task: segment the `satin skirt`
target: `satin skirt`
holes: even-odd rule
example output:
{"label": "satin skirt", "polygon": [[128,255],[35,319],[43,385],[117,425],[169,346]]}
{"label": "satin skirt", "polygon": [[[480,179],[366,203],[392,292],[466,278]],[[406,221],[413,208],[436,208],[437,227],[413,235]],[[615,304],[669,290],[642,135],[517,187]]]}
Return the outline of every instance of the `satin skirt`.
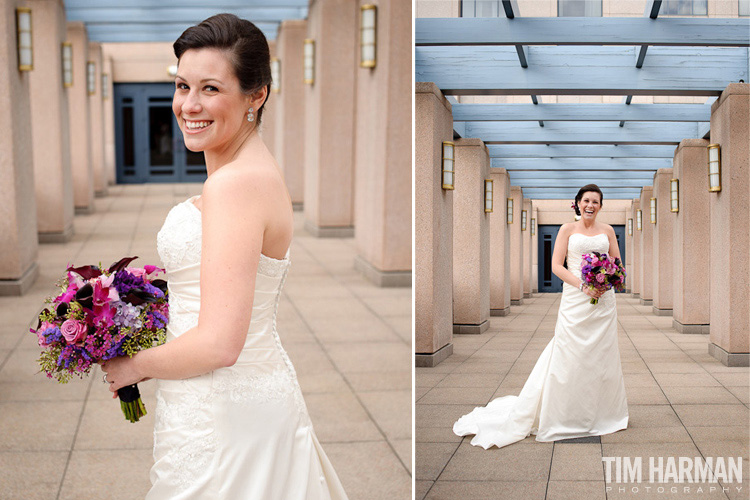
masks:
{"label": "satin skirt", "polygon": [[532,434],[536,435],[536,441],[549,442],[558,440],[607,434],[628,428],[628,409],[618,344],[616,301],[613,289],[604,293],[597,304],[590,304],[590,297],[564,282],[562,296],[554,335],[540,356],[519,395],[500,397],[462,417],[454,425],[453,430],[458,436],[474,435],[470,444],[488,449],[492,446],[502,447],[521,440]]}

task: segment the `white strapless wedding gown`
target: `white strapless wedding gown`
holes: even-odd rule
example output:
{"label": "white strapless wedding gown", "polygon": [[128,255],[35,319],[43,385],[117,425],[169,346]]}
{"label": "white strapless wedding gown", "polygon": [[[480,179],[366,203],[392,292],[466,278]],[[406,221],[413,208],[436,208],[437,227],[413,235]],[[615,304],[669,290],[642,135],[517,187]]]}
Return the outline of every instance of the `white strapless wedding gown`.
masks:
{"label": "white strapless wedding gown", "polygon": [[[571,285],[564,283],[554,336],[540,356],[519,395],[500,397],[462,417],[454,425],[453,430],[458,436],[475,435],[470,443],[487,449],[493,446],[503,447],[535,433],[536,441],[547,442],[572,438],[605,435],[628,427],[628,409],[618,344],[616,302],[614,290],[610,289],[601,296],[598,304],[590,304],[590,297]],[[567,268],[580,278],[582,255],[591,251],[608,252],[610,243],[605,233],[590,237],[578,233],[570,235],[567,252]]]}
{"label": "white strapless wedding gown", "polygon": [[[276,313],[282,286],[290,264],[287,258],[280,260],[261,255],[258,267],[251,321],[244,347],[235,365],[187,379],[157,381],[154,435],[154,464],[150,472],[152,486],[146,500],[329,500],[347,499],[346,495],[334,470],[315,435],[294,370],[276,332]],[[193,197],[173,207],[158,234],[157,241],[158,252],[167,272],[170,320],[167,329],[167,343],[197,325],[200,303],[201,212],[192,202]]]}

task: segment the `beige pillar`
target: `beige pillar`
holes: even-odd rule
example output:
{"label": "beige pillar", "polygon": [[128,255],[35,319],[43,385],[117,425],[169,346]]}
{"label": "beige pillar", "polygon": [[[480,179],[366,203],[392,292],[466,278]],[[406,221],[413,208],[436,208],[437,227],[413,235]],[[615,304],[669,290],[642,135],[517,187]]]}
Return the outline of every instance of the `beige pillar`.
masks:
{"label": "beige pillar", "polygon": [[88,42],[85,27],[83,22],[67,22],[67,41],[72,43],[73,86],[68,89],[70,154],[73,179],[74,201],[76,213],[91,213],[94,209],[94,173],[91,160],[89,99],[86,86],[86,63],[88,59]]}
{"label": "beige pillar", "polygon": [[656,222],[654,228],[652,248],[653,274],[653,314],[660,316],[672,316],[673,298],[673,235],[674,214],[670,209],[670,181],[673,176],[673,169],[658,169],[654,176],[653,196],[657,198],[656,211]]}
{"label": "beige pillar", "polygon": [[510,252],[510,226],[507,222],[507,200],[510,196],[510,184],[508,172],[503,168],[490,168],[489,178],[493,180],[493,211],[490,216],[490,316],[505,316],[509,314],[511,302],[510,285],[510,267],[511,263]]}
{"label": "beige pillar", "polygon": [[107,75],[106,83],[108,88],[102,88],[103,96],[102,106],[103,108],[104,133],[104,165],[105,177],[108,185],[114,185],[116,181],[115,142],[114,106],[113,67],[112,58],[108,56],[103,56],[103,73]]}
{"label": "beige pillar", "polygon": [[104,164],[104,125],[103,114],[102,81],[101,77],[102,71],[102,53],[101,44],[93,42],[89,42],[88,47],[88,61],[94,63],[95,72],[94,81],[94,93],[89,95],[90,126],[91,162],[94,175],[94,189],[96,197],[106,196],[108,184]]}
{"label": "beige pillar", "polygon": [[[374,68],[358,68],[357,83],[355,159],[355,240],[357,252],[355,267],[378,286],[411,286],[412,240],[412,202],[411,84],[412,74],[411,51],[402,50],[411,43],[411,23],[403,20],[411,18],[411,4],[402,0],[380,0],[378,4],[377,60]],[[389,96],[385,99],[373,99],[373,96]]]}
{"label": "beige pillar", "polygon": [[639,281],[641,285],[640,298],[641,305],[652,305],[653,301],[653,281],[651,277],[653,273],[653,263],[651,257],[653,254],[653,225],[650,218],[650,199],[653,195],[653,190],[651,186],[643,187],[641,191],[640,204],[642,212],[642,226],[640,248],[639,256],[642,256],[641,263],[639,267]]}
{"label": "beige pillar", "polygon": [[[0,137],[0,189],[3,201],[0,205],[0,283],[0,295],[21,295],[33,284],[38,272],[36,261],[38,254],[36,205],[35,196],[32,129],[29,85],[30,75],[27,71],[21,72],[18,68],[18,53],[16,39],[16,7],[27,6],[23,2],[11,0],[3,3],[0,13],[0,88],[5,89],[0,95],[0,130],[4,130]],[[57,79],[50,84],[57,85]]]}
{"label": "beige pillar", "polygon": [[28,73],[31,102],[31,121],[32,127],[35,192],[38,236],[40,243],[63,243],[69,240],[73,233],[74,205],[69,143],[67,90],[62,86],[62,70],[61,45],[66,36],[66,25],[64,8],[60,0],[31,0],[28,4],[32,10],[34,59],[34,70]]}
{"label": "beige pillar", "polygon": [[732,84],[726,88],[712,107],[710,141],[721,146],[721,192],[710,192],[710,336],[709,353],[728,366],[750,366],[750,287],[747,282],[750,275],[750,129],[750,84]]}
{"label": "beige pillar", "polygon": [[305,120],[300,118],[305,116],[305,86],[303,82],[303,43],[307,35],[307,20],[287,20],[280,24],[276,44],[276,51],[280,64],[279,93],[275,95],[276,99],[275,141],[274,148],[276,159],[283,171],[289,192],[296,210],[302,210],[304,196],[305,158]]}
{"label": "beige pillar", "polygon": [[[535,230],[538,230],[538,225],[530,237],[531,239],[532,270],[531,283],[531,289],[532,293],[538,293],[538,235]],[[529,230],[531,233],[534,224],[538,224],[538,211],[536,205],[532,201],[532,218],[529,222]]]}
{"label": "beige pillar", "polygon": [[709,141],[702,139],[686,139],[681,142],[675,152],[673,163],[674,177],[678,179],[679,205],[674,221],[673,252],[674,271],[673,276],[673,328],[682,333],[709,333],[709,267],[710,241],[706,236],[710,231],[710,194],[707,188],[707,146]]}
{"label": "beige pillar", "polygon": [[434,366],[452,354],[452,322],[453,191],[442,189],[442,141],[451,141],[453,124],[450,104],[434,84],[417,82],[415,86],[415,207],[415,261],[417,265],[415,271],[415,360],[417,366]]}
{"label": "beige pillar", "polygon": [[490,241],[489,224],[490,214],[485,212],[485,181],[488,177],[489,153],[481,139],[469,139],[455,140],[455,158],[457,178],[453,195],[453,333],[464,333],[479,334],[489,329],[490,304]]}
{"label": "beige pillar", "polygon": [[524,256],[523,235],[521,229],[521,212],[523,204],[523,195],[521,187],[515,186],[510,186],[510,197],[513,201],[513,212],[511,225],[509,225],[511,246],[510,251],[510,259],[511,305],[522,305],[523,301],[523,278]]}
{"label": "beige pillar", "polygon": [[[275,150],[276,123],[276,111],[278,96],[275,92],[270,91],[264,105],[259,132],[262,139],[269,151],[273,154]],[[269,52],[272,59],[277,57],[276,48],[276,41],[272,40],[268,40]]]}
{"label": "beige pillar", "polygon": [[641,288],[642,245],[642,230],[638,230],[637,223],[638,213],[640,209],[640,198],[635,198],[633,201],[631,215],[633,222],[633,231],[632,246],[630,251],[631,267],[626,267],[627,274],[626,281],[630,283],[629,285],[634,298],[640,298]]}
{"label": "beige pillar", "polygon": [[[523,198],[523,209],[526,213],[526,226],[525,231],[522,227],[523,249],[523,295],[525,299],[531,296],[532,284],[532,273],[531,266],[532,260],[531,237],[531,233],[530,229],[531,221],[532,207],[531,200]],[[522,223],[522,218],[518,221]]]}
{"label": "beige pillar", "polygon": [[317,0],[310,5],[307,27],[308,38],[314,40],[314,83],[305,85],[305,159],[304,208],[305,228],[314,236],[353,236],[355,117],[355,93],[356,89],[358,21],[359,9],[357,4],[346,0]]}

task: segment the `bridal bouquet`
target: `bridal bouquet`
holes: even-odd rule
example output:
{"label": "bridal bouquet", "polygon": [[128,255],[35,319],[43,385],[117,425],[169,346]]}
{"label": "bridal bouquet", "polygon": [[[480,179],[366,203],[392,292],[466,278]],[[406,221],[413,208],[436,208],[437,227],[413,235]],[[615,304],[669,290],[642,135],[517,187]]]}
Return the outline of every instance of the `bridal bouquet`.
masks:
{"label": "bridal bouquet", "polygon": [[[118,356],[132,355],[141,350],[163,343],[166,338],[166,326],[168,322],[167,281],[155,278],[163,269],[150,265],[140,268],[126,267],[135,257],[121,259],[105,270],[98,266],[68,267],[66,276],[57,283],[62,293],[44,300],[47,305],[39,315],[37,328],[29,330],[37,336],[39,345],[43,350],[38,362],[48,378],[54,378],[60,383],[66,383],[75,375],[81,378],[89,373],[93,363],[100,363]],[[137,385],[133,384],[117,390],[125,418],[134,423],[146,414]]]}
{"label": "bridal bouquet", "polygon": [[[592,252],[582,255],[582,277],[587,287],[603,291],[613,288],[619,291],[623,291],[626,273],[619,258],[611,259],[606,253]],[[591,297],[590,304],[597,304],[599,299]]]}

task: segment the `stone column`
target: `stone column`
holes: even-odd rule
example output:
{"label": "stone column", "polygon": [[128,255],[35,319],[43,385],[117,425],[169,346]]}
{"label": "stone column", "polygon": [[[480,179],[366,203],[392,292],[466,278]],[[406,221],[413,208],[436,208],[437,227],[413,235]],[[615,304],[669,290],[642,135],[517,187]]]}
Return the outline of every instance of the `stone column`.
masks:
{"label": "stone column", "polygon": [[674,214],[671,210],[670,195],[670,181],[673,177],[673,168],[667,169],[658,169],[654,176],[653,196],[657,198],[657,206],[656,223],[654,227],[652,248],[653,254],[653,313],[658,316],[672,316],[673,298],[672,288],[673,284],[673,240],[674,236],[673,232]]}
{"label": "stone column", "polygon": [[455,160],[457,176],[453,198],[453,333],[481,333],[489,328],[490,304],[489,274],[490,270],[490,241],[489,224],[490,214],[485,212],[485,180],[488,176],[489,162],[489,153],[481,139],[460,139],[455,142]]}
{"label": "stone column", "polygon": [[[531,277],[531,289],[532,293],[538,293],[538,234],[531,234],[531,252],[532,256]],[[538,210],[532,201],[532,219],[538,224]],[[531,219],[529,222],[529,230],[530,232],[533,226]],[[538,230],[538,226],[537,226],[536,230]]]}
{"label": "stone column", "polygon": [[67,92],[62,83],[61,45],[66,36],[66,24],[63,4],[58,0],[31,0],[28,4],[32,11],[34,59],[34,70],[28,73],[31,108],[35,191],[38,237],[40,243],[63,243],[69,240],[73,233],[73,219],[74,213],[72,176],[70,160]]}
{"label": "stone column", "polygon": [[[278,97],[277,93],[270,91],[264,105],[259,132],[262,139],[267,148],[272,154],[275,150],[276,123],[276,110]],[[277,58],[276,47],[276,41],[272,40],[268,40],[269,50],[271,58]]]}
{"label": "stone column", "polygon": [[88,42],[85,27],[83,22],[67,22],[67,41],[72,44],[73,86],[68,89],[70,148],[71,167],[73,179],[75,213],[91,213],[94,209],[94,173],[91,160],[90,137],[90,122],[89,101],[86,82],[86,63],[88,59]]}
{"label": "stone column", "polygon": [[490,316],[505,316],[509,314],[511,302],[510,267],[511,262],[510,241],[510,226],[507,222],[507,200],[510,196],[510,184],[508,172],[503,168],[489,168],[489,178],[493,180],[493,211],[490,216]]}
{"label": "stone column", "polygon": [[357,67],[358,4],[347,0],[317,0],[310,5],[307,27],[308,38],[314,40],[314,83],[305,85],[305,159],[304,208],[305,228],[314,236],[350,237],[354,235],[353,220],[354,193],[355,99]]}
{"label": "stone column", "polygon": [[94,93],[89,95],[90,126],[91,156],[91,162],[94,175],[94,184],[95,196],[99,197],[106,196],[108,183],[104,166],[104,135],[103,104],[101,84],[102,64],[102,53],[101,44],[93,42],[89,42],[88,47],[88,61],[94,63],[95,71],[94,84]]}
{"label": "stone column", "polygon": [[710,233],[710,194],[707,188],[707,146],[709,141],[702,139],[684,139],[679,145],[675,152],[673,163],[674,177],[678,179],[679,211],[675,214],[673,244],[673,328],[682,333],[709,333],[709,266],[710,242],[706,235]]}
{"label": "stone column", "polygon": [[524,253],[523,237],[521,229],[521,212],[523,204],[523,195],[521,187],[517,186],[510,186],[510,198],[513,199],[513,217],[512,222],[509,226],[510,234],[510,262],[511,305],[522,305],[523,301],[523,281]]}
{"label": "stone column", "polygon": [[710,141],[721,145],[721,191],[709,193],[710,201],[710,336],[709,353],[727,366],[750,366],[750,288],[747,283],[750,272],[750,161],[750,129],[750,84],[733,84],[728,85],[719,98],[712,106]]}
{"label": "stone column", "polygon": [[[531,201],[532,200],[524,198],[522,210],[526,211],[526,230],[522,229],[523,247],[523,295],[525,299],[531,297],[532,283],[532,271],[531,269],[532,257],[530,229],[532,208]],[[519,221],[522,225],[522,217]]]}
{"label": "stone column", "polygon": [[274,148],[276,159],[283,171],[289,192],[296,210],[302,210],[304,197],[305,157],[305,120],[300,118],[305,116],[305,86],[303,82],[303,42],[307,35],[307,20],[286,20],[280,24],[276,44],[276,51],[280,64],[279,93],[275,95],[276,99],[275,141]]}
{"label": "stone column", "polygon": [[417,265],[415,271],[415,360],[417,366],[435,366],[453,353],[452,333],[453,223],[453,191],[442,189],[442,141],[451,141],[453,124],[451,106],[434,83],[415,82],[415,207],[415,261]]}
{"label": "stone column", "polygon": [[[26,6],[24,2],[11,0],[3,3],[0,9],[0,88],[5,89],[0,95],[0,129],[4,131],[0,136],[0,190],[3,202],[0,206],[0,256],[0,295],[22,295],[32,285],[38,274],[37,259],[38,254],[36,209],[30,95],[29,89],[30,72],[18,70],[18,52],[16,38],[16,7]],[[54,80],[50,85],[57,85],[58,80]],[[36,58],[39,50],[33,51]],[[32,28],[35,21],[32,16]]]}
{"label": "stone column", "polygon": [[[412,195],[411,90],[412,70],[411,51],[402,50],[411,44],[411,3],[400,0],[383,0],[378,2],[377,21],[377,59],[375,68],[358,67],[356,114],[355,185],[355,241],[358,254],[355,260],[355,267],[378,286],[411,286],[412,240]],[[373,96],[388,96],[388,99],[373,99]]]}
{"label": "stone column", "polygon": [[637,214],[640,209],[640,197],[633,200],[631,216],[633,220],[633,235],[631,251],[629,253],[631,260],[631,267],[626,268],[627,273],[626,282],[630,283],[631,290],[633,298],[640,298],[641,288],[642,245],[642,230],[638,230],[637,225]]}
{"label": "stone column", "polygon": [[103,57],[103,70],[104,74],[108,75],[107,82],[107,89],[102,88],[103,96],[103,100],[102,104],[103,108],[104,134],[104,168],[106,180],[108,185],[114,185],[116,181],[115,152],[114,96],[113,79],[113,70],[112,57]]}
{"label": "stone column", "polygon": [[653,254],[653,235],[654,231],[650,216],[650,199],[653,195],[653,188],[650,186],[641,188],[640,206],[642,211],[642,226],[640,248],[639,254],[642,258],[639,268],[639,283],[641,284],[640,299],[641,305],[653,305],[653,281],[651,277],[653,273],[653,265],[651,257]]}

